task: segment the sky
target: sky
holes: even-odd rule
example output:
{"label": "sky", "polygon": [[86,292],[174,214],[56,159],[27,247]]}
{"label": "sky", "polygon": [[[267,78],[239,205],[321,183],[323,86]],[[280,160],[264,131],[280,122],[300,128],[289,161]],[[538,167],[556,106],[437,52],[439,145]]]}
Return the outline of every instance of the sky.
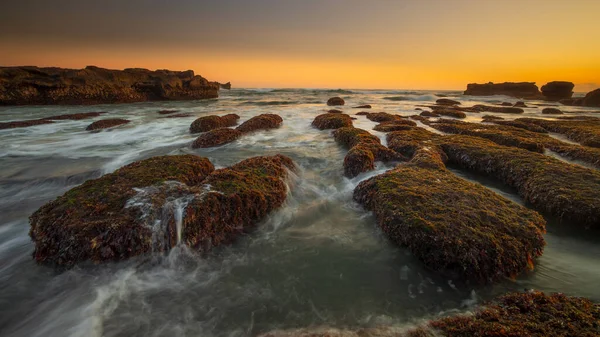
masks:
{"label": "sky", "polygon": [[152,69],[191,70],[211,80],[222,82],[231,81],[234,87],[278,87],[411,89],[465,89],[467,83],[478,82],[530,81],[542,85],[553,80],[574,81],[576,91],[585,92],[600,87],[600,0],[592,0],[235,0],[204,1],[200,0],[3,0],[0,4],[0,66],[28,65],[79,68],[91,65],[115,69],[135,67]]}

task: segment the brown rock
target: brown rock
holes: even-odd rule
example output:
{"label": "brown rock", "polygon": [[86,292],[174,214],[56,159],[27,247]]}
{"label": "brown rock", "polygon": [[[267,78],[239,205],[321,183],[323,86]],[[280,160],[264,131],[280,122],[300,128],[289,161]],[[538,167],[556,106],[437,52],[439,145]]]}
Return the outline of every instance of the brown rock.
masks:
{"label": "brown rock", "polygon": [[541,91],[544,97],[548,100],[554,101],[558,101],[562,99],[570,99],[573,94],[574,85],[572,82],[560,81],[554,81],[548,83],[541,87]]}
{"label": "brown rock", "polygon": [[343,111],[335,109],[330,109],[332,110],[328,110],[328,113],[343,113]]}
{"label": "brown rock", "polygon": [[235,129],[227,128],[219,128],[211,130],[200,135],[192,144],[192,148],[206,148],[218,146],[226,144],[232,142],[236,140],[242,136],[241,132]]}
{"label": "brown rock", "polygon": [[237,127],[237,130],[243,133],[253,132],[253,131],[273,129],[278,128],[283,123],[283,119],[279,115],[273,114],[260,114],[262,115],[255,116],[241,124],[241,125]]}
{"label": "brown rock", "polygon": [[372,106],[368,104],[364,105],[361,105],[353,107],[354,108],[370,109],[372,108]]}
{"label": "brown rock", "polygon": [[591,107],[600,107],[600,89],[596,89],[596,90],[590,92],[586,94],[581,103],[582,106]]}
{"label": "brown rock", "polygon": [[428,111],[422,111],[420,114],[420,116],[427,117],[440,117],[440,115],[436,113]]}
{"label": "brown rock", "polygon": [[517,83],[509,82],[495,84],[491,82],[485,84],[478,84],[474,83],[468,84],[467,89],[464,93],[465,95],[482,96],[503,95],[521,98],[541,98],[541,93],[534,82],[521,82]]}
{"label": "brown rock", "polygon": [[542,114],[562,114],[564,113],[560,110],[556,108],[545,108],[542,110]]}
{"label": "brown rock", "polygon": [[527,106],[523,101],[519,101],[517,102],[513,105],[514,107],[523,108],[527,108]]}
{"label": "brown rock", "polygon": [[237,121],[240,117],[236,114],[227,114],[229,115],[219,116],[214,115],[201,117],[195,120],[190,126],[190,132],[193,133],[206,132],[214,129],[227,127],[231,127],[237,125]]}
{"label": "brown rock", "polygon": [[125,119],[120,119],[116,118],[118,119],[109,119],[101,120],[94,122],[87,127],[86,129],[87,131],[91,131],[109,128],[113,127],[130,123],[130,121]]}
{"label": "brown rock", "polygon": [[68,105],[118,103],[172,100],[192,100],[218,97],[219,84],[215,82],[210,82],[200,76],[195,76],[192,70],[182,72],[165,70],[152,71],[144,69],[112,70],[89,66],[84,69],[42,68],[34,67],[0,67],[0,105],[38,105],[59,104]]}
{"label": "brown rock", "polygon": [[441,105],[451,105],[449,106],[456,105],[460,105],[461,103],[457,101],[445,98],[440,99],[436,100],[436,104]]}
{"label": "brown rock", "polygon": [[327,105],[330,106],[341,106],[345,104],[345,102],[342,98],[338,97],[332,97],[327,101]]}
{"label": "brown rock", "polygon": [[330,129],[337,129],[341,127],[349,127],[353,125],[352,120],[350,116],[345,114],[330,114],[329,113],[316,116],[311,125],[321,130]]}

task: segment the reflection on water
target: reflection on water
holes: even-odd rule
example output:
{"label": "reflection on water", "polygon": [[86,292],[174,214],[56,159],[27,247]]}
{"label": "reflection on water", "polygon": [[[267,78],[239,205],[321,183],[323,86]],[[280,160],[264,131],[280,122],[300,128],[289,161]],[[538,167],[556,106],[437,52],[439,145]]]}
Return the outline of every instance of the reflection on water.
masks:
{"label": "reflection on water", "polygon": [[[418,262],[407,250],[391,245],[377,229],[374,218],[352,201],[352,191],[360,181],[391,168],[381,164],[375,170],[352,179],[343,178],[342,163],[346,150],[337,145],[327,131],[320,131],[309,127],[313,117],[328,109],[323,103],[332,95],[341,95],[347,102],[346,112],[353,114],[360,111],[349,107],[361,104],[372,104],[374,110],[412,116],[417,105],[437,99],[434,92],[381,91],[271,90],[224,91],[218,100],[167,103],[163,102],[87,107],[0,107],[0,121],[36,118],[49,115],[93,111],[107,111],[109,117],[131,119],[131,124],[97,133],[84,132],[85,127],[94,120],[67,121],[21,129],[0,130],[0,336],[244,336],[275,329],[295,328],[313,325],[350,326],[403,325],[455,310],[465,310],[476,303],[508,290],[530,288],[586,296],[600,301],[597,285],[600,280],[600,248],[587,236],[565,224],[559,225],[549,218],[548,245],[536,271],[496,286],[476,287],[441,277]],[[33,246],[28,237],[28,216],[41,205],[88,179],[94,178],[137,160],[157,155],[191,153],[207,157],[218,167],[224,167],[253,156],[281,153],[292,157],[300,167],[298,175],[291,180],[292,189],[284,207],[270,215],[259,228],[228,247],[221,247],[202,258],[180,245],[166,255],[142,257],[116,264],[96,266],[84,265],[62,273],[36,264],[31,259]],[[193,150],[187,146],[194,138],[188,131],[189,125],[198,115],[239,113],[241,122],[259,113],[278,113],[285,121],[280,129],[247,135],[233,143],[218,148]],[[521,202],[516,194],[493,181],[455,170],[466,179],[474,180],[517,202]],[[165,108],[191,114],[189,118],[160,119],[156,112]],[[370,130],[376,124],[358,115],[355,126]],[[487,103],[481,98],[461,98],[467,104]],[[177,214],[185,207],[183,203],[173,205],[172,213]],[[470,114],[469,120],[479,121],[477,114]],[[511,98],[495,97],[490,99],[507,101]],[[384,140],[384,133],[372,132]],[[444,92],[452,98],[459,93]],[[403,96],[405,100],[384,98]]]}

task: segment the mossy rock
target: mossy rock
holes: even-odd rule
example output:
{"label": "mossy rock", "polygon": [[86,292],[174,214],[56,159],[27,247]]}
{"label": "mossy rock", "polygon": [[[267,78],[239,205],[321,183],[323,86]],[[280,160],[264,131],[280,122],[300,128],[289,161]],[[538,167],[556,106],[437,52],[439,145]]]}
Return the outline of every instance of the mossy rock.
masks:
{"label": "mossy rock", "polygon": [[352,120],[350,116],[346,114],[333,114],[327,113],[316,116],[311,125],[321,130],[330,129],[335,129],[343,127],[349,127],[353,125]]}
{"label": "mossy rock", "polygon": [[395,169],[360,183],[354,192],[354,200],[375,213],[379,226],[390,240],[399,245],[406,247],[429,268],[450,276],[478,283],[486,283],[515,276],[532,267],[534,259],[541,255],[545,243],[542,235],[545,231],[545,221],[539,214],[502,197],[480,185],[466,181],[446,170],[435,150],[417,150],[418,155],[406,165],[399,165]]}
{"label": "mossy rock", "polygon": [[226,128],[218,128],[204,133],[195,139],[191,146],[193,148],[206,148],[224,145],[225,144],[230,143],[238,139],[242,136],[242,133],[236,129]]}
{"label": "mossy rock", "polygon": [[236,130],[242,133],[247,133],[261,130],[265,130],[274,129],[280,127],[284,120],[278,115],[274,114],[262,114],[253,117],[246,121],[236,128]]}
{"label": "mossy rock", "polygon": [[190,132],[193,133],[207,132],[215,129],[235,126],[237,124],[237,120],[241,117],[235,114],[227,114],[229,115],[219,116],[214,115],[201,117],[195,120],[190,126]]}
{"label": "mossy rock", "polygon": [[438,114],[430,111],[422,111],[420,114],[420,116],[425,117],[439,117],[442,116]]}
{"label": "mossy rock", "polygon": [[380,123],[373,128],[375,131],[386,132],[390,132],[402,130],[406,130],[406,129],[417,125],[416,124],[415,122],[408,119],[397,119],[397,120]]}
{"label": "mossy rock", "polygon": [[140,211],[134,208],[126,208],[127,201],[137,194],[135,189],[156,185],[169,181],[177,181],[188,186],[198,185],[215,169],[208,159],[191,155],[155,157],[130,164],[100,178],[87,181],[81,185],[70,190],[63,195],[41,207],[30,218],[30,235],[35,244],[34,258],[41,263],[62,266],[70,266],[78,262],[89,260],[96,262],[125,259],[134,256],[150,252],[152,248],[152,230],[140,218]]}
{"label": "mossy rock", "polygon": [[371,120],[372,121],[380,123],[400,120],[403,118],[400,116],[391,114],[384,112],[379,112],[375,113],[370,113],[366,114],[367,119]]}
{"label": "mossy rock", "polygon": [[394,151],[389,149],[381,144],[379,138],[371,134],[365,130],[352,127],[343,127],[335,130],[333,133],[335,141],[350,149],[344,160],[344,174],[348,177],[352,178],[361,173],[373,170],[375,161],[379,161],[388,162],[405,160],[405,158]]}
{"label": "mossy rock", "polygon": [[283,205],[287,194],[287,185],[285,181],[289,171],[295,171],[295,165],[291,159],[282,155],[249,158],[230,167],[214,171],[203,183],[211,188],[200,198],[196,198],[188,205],[183,221],[183,240],[186,245],[201,250],[207,250],[211,247],[230,242],[251,229],[269,213]]}
{"label": "mossy rock", "polygon": [[88,131],[92,131],[114,127],[130,123],[130,121],[129,120],[116,118],[117,119],[107,119],[101,120],[94,122],[87,127],[86,130]]}
{"label": "mossy rock", "polygon": [[583,120],[564,120],[552,121],[540,119],[528,118],[520,118],[515,121],[537,125],[549,131],[559,133],[564,135],[568,138],[583,145],[593,147],[600,148],[600,120],[589,119]]}
{"label": "mossy rock", "polygon": [[494,106],[480,105],[474,105],[472,108],[480,111],[481,112],[506,113],[509,114],[521,114],[525,112],[522,108],[516,107]]}

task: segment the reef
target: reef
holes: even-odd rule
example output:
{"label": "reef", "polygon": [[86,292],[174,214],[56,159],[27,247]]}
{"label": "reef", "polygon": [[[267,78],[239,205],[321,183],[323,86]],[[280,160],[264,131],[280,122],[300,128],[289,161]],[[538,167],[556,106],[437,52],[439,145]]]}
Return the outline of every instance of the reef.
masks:
{"label": "reef", "polygon": [[218,116],[214,115],[201,117],[193,121],[190,127],[190,132],[195,133],[206,132],[214,129],[235,126],[237,122],[240,117],[236,114],[229,114],[222,116]]}
{"label": "reef", "polygon": [[173,100],[191,100],[213,98],[218,97],[219,83],[209,81],[190,70],[186,71],[179,71],[161,70],[151,71],[146,69],[132,68],[121,70],[112,70],[91,66],[81,69],[43,68],[25,66],[23,67],[0,67],[0,105],[81,105]]}
{"label": "reef", "polygon": [[130,123],[130,121],[125,119],[115,118],[113,119],[107,119],[101,120],[94,122],[86,127],[87,132],[88,131],[92,131],[109,128]]}
{"label": "reef", "polygon": [[[245,160],[231,167],[215,171],[213,166],[208,159],[191,155],[155,157],[130,164],[114,172],[97,179],[90,180],[41,207],[30,218],[30,235],[35,244],[34,258],[39,263],[63,267],[70,267],[78,263],[88,261],[96,263],[121,260],[153,252],[164,252],[180,242],[201,251],[206,251],[214,246],[230,242],[245,231],[253,227],[271,211],[281,206],[286,197],[287,189],[285,182],[288,170],[293,170],[295,166],[291,159],[280,155],[269,157],[256,157]],[[176,222],[173,208],[177,202],[184,203],[180,229]]]}

